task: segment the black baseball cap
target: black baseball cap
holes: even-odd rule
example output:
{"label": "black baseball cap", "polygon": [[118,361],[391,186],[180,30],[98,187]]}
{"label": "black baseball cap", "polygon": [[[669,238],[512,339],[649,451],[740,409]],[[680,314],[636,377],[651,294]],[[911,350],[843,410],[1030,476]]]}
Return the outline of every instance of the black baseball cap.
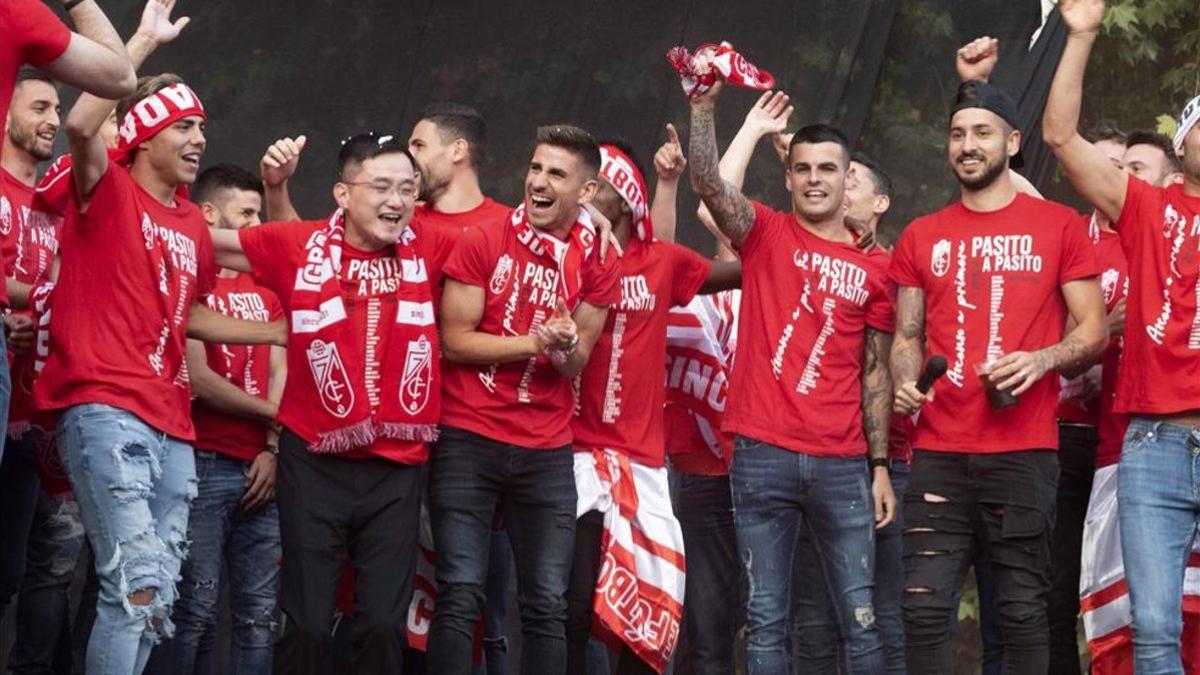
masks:
{"label": "black baseball cap", "polygon": [[[957,94],[955,104],[950,114],[951,119],[960,110],[975,108],[987,110],[997,115],[1015,129],[1020,129],[1017,106],[1011,98],[1000,88],[992,84],[980,81],[969,81],[961,84]],[[1010,158],[1010,167],[1014,169],[1023,167],[1023,156],[1019,149],[1017,154]]]}

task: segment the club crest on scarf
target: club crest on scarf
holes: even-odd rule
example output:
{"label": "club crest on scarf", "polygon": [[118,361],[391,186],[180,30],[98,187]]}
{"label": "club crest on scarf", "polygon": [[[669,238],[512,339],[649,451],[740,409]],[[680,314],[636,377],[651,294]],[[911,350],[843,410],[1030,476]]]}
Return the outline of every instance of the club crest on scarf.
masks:
{"label": "club crest on scarf", "polygon": [[420,412],[428,402],[431,387],[433,363],[431,343],[422,335],[416,340],[409,341],[406,356],[404,370],[399,389],[400,403],[404,410],[411,415]]}
{"label": "club crest on scarf", "polygon": [[322,405],[332,415],[342,418],[347,416],[354,405],[354,392],[336,344],[317,339],[313,341],[306,352],[310,367],[319,392]]}

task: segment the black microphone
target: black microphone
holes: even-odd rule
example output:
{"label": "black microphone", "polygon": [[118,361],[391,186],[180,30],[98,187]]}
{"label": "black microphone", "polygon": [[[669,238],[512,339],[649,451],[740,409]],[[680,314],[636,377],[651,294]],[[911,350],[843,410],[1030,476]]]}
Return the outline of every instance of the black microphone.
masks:
{"label": "black microphone", "polygon": [[927,362],[919,379],[916,384],[916,387],[921,394],[926,394],[930,390],[934,383],[946,373],[948,366],[946,358],[940,355],[933,355]]}

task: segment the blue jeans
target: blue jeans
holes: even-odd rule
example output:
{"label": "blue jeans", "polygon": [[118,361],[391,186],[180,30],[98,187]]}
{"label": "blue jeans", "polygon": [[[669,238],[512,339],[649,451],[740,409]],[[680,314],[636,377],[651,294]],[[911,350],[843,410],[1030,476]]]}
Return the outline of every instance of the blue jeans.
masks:
{"label": "blue jeans", "polygon": [[70,587],[79,558],[83,551],[85,536],[78,505],[73,496],[52,497],[42,489],[28,541],[28,558],[17,604],[16,635],[8,666],[14,675],[53,673],[66,674],[72,671],[72,633]]}
{"label": "blue jeans", "polygon": [[[874,508],[863,458],[821,457],[790,451],[744,437],[737,437],[731,477],[738,545],[749,582],[747,653],[747,668],[750,675],[790,673],[789,622],[794,580],[792,572],[802,526],[811,529],[816,554],[831,593],[834,612],[846,643],[852,673],[883,673],[884,655],[873,607],[874,533]],[[808,589],[796,589],[796,593],[826,593],[825,585],[810,580]]]}
{"label": "blue jeans", "polygon": [[1138,675],[1181,674],[1182,597],[1185,566],[1200,524],[1200,428],[1191,428],[1135,417],[1127,429],[1118,474],[1118,503],[1122,551],[1132,610],[1135,665]]}
{"label": "blue jeans", "polygon": [[[79,504],[81,518],[95,557],[100,590],[86,661],[88,675],[126,675],[142,672],[154,644],[162,637],[174,633],[169,614],[176,595],[175,581],[187,552],[186,536],[189,504],[196,494],[195,464],[191,446],[148,426],[132,413],[103,404],[83,404],[67,408],[58,419],[58,448]],[[142,590],[154,591],[148,604],[135,604],[130,596]]]}
{"label": "blue jeans", "polygon": [[174,615],[176,636],[156,647],[146,672],[172,674],[210,673],[221,586],[229,588],[232,631],[230,674],[238,675],[271,673],[276,614],[276,600],[281,552],[278,512],[274,502],[247,513],[241,504],[250,463],[213,452],[196,451],[198,494],[192,505],[188,527],[189,555],[183,565]]}
{"label": "blue jeans", "polygon": [[[884,648],[887,674],[905,674],[903,620],[901,604],[904,582],[902,531],[903,533],[902,508],[893,523],[875,532],[875,581],[874,600],[876,621]],[[795,593],[793,637],[797,673],[830,673],[847,672],[845,664],[839,669],[836,661],[844,656],[829,593],[807,592]],[[802,543],[797,552],[798,560],[793,568],[794,582],[798,587],[807,581],[825,580],[812,545],[811,534],[804,527]],[[907,462],[893,462],[890,481],[897,496],[902,499],[907,481],[909,468]]]}
{"label": "blue jeans", "polygon": [[682,633],[674,663],[677,673],[692,675],[724,675],[735,672],[735,641],[738,630],[745,624],[746,584],[744,571],[738,558],[731,489],[729,476],[706,476],[672,472],[672,499],[684,538],[687,568]]}
{"label": "blue jeans", "polygon": [[501,505],[514,556],[523,639],[521,673],[564,673],[566,666],[566,596],[574,547],[576,496],[571,446],[545,450],[520,448],[453,427],[444,427],[430,458],[429,497],[432,529],[436,553],[437,598],[427,657],[429,672],[444,675],[465,675],[471,672],[472,645],[476,624],[483,612],[490,535],[495,509]]}

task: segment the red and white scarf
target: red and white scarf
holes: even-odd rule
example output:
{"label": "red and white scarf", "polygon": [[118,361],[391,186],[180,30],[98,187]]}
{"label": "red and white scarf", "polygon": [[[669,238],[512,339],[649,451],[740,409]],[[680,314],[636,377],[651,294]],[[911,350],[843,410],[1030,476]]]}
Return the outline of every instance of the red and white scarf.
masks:
{"label": "red and white scarf", "polygon": [[601,159],[601,168],[600,175],[622,198],[631,210],[635,236],[644,241],[649,242],[653,240],[653,225],[651,221],[647,186],[643,176],[629,156],[614,145],[600,145]]}
{"label": "red and white scarf", "polygon": [[593,602],[593,633],[616,651],[624,645],[659,673],[665,672],[678,645],[685,590],[685,562],[683,536],[670,501],[666,468],[652,468],[630,460],[624,453],[609,449],[594,449],[590,452],[576,452],[574,456],[575,481],[578,495],[577,517],[595,509],[603,514],[602,556]]}
{"label": "red and white scarf", "polygon": [[672,66],[681,78],[681,84],[686,95],[690,98],[703,94],[710,90],[718,78],[741,87],[760,90],[768,90],[774,88],[775,80],[772,74],[753,65],[737,52],[729,42],[722,42],[718,45],[711,43],[703,44],[696,48],[695,55],[709,49],[713,50],[712,69],[706,73],[697,73],[693,66],[694,55],[682,46],[673,47],[668,53],[667,57]]}
{"label": "red and white scarf", "polygon": [[383,394],[378,410],[371,410],[365,379],[365,355],[354,346],[359,342],[343,302],[339,278],[345,227],[343,213],[340,209],[331,216],[326,227],[313,233],[306,245],[306,266],[298,270],[292,295],[289,349],[304,355],[310,368],[288,375],[302,381],[303,408],[315,423],[319,438],[308,448],[315,453],[339,453],[370,445],[379,437],[410,441],[436,441],[440,406],[439,345],[425,264],[415,244],[416,234],[408,228],[396,244],[396,254],[403,273],[397,289],[397,313],[379,369]]}
{"label": "red and white scarf", "polygon": [[583,284],[583,266],[597,244],[597,231],[588,213],[580,208],[578,219],[565,242],[539,232],[529,224],[523,203],[514,209],[510,216],[510,223],[516,232],[517,239],[533,253],[544,260],[558,270],[560,282],[559,292],[568,309],[574,311],[580,300],[580,294]]}

